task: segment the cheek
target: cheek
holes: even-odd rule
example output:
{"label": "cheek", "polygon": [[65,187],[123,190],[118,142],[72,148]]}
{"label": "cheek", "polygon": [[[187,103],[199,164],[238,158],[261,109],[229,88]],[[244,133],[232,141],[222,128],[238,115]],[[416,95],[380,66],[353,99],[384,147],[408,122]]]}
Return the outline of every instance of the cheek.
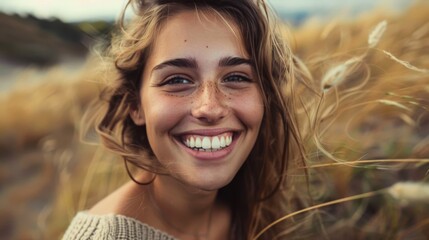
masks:
{"label": "cheek", "polygon": [[167,96],[160,96],[152,97],[148,94],[144,101],[143,106],[143,110],[145,114],[146,120],[146,126],[147,130],[152,132],[152,134],[161,134],[167,132],[172,129],[175,125],[179,123],[181,119],[185,116],[187,111],[186,106],[188,105],[183,101]]}
{"label": "cheek", "polygon": [[244,96],[239,97],[235,99],[231,103],[234,110],[242,122],[249,128],[253,130],[259,130],[262,120],[264,112],[264,107],[263,103],[262,98],[258,92]]}

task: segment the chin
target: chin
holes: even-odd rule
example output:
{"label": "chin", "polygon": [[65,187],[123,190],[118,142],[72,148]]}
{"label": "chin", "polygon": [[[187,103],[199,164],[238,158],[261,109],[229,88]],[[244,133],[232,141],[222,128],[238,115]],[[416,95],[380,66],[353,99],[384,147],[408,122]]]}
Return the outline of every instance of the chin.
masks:
{"label": "chin", "polygon": [[205,176],[202,178],[197,178],[189,179],[186,183],[187,185],[200,190],[205,191],[216,191],[224,187],[229,184],[232,180],[234,176],[226,176],[212,175],[210,176]]}

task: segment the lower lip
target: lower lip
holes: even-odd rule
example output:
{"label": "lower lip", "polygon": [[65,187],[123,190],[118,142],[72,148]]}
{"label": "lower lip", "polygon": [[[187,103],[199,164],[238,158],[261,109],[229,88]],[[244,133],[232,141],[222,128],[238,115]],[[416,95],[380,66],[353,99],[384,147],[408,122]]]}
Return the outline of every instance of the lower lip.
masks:
{"label": "lower lip", "polygon": [[186,152],[187,152],[194,157],[199,160],[208,161],[221,160],[229,154],[232,150],[235,145],[237,136],[234,136],[232,143],[227,147],[220,150],[210,152],[208,151],[204,151],[194,150],[185,146],[183,143],[180,143],[180,146],[184,148]]}

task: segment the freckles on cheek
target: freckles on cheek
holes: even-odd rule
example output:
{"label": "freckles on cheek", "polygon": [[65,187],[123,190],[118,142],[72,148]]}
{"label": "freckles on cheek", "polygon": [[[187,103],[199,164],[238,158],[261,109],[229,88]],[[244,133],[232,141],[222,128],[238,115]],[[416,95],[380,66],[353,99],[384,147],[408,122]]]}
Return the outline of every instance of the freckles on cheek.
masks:
{"label": "freckles on cheek", "polygon": [[261,99],[253,97],[243,97],[237,98],[231,97],[230,105],[232,109],[234,109],[239,118],[246,123],[246,125],[253,127],[259,127],[260,124],[262,120],[264,113],[264,107]]}

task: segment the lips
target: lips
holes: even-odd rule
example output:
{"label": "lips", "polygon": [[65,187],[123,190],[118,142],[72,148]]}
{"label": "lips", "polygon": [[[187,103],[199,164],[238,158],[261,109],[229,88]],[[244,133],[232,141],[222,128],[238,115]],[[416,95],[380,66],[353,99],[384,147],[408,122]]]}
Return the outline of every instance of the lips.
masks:
{"label": "lips", "polygon": [[194,150],[203,151],[209,151],[209,152],[222,150],[222,149],[226,148],[231,145],[233,137],[233,132],[226,132],[221,134],[208,136],[194,134],[184,135],[181,138],[183,144],[187,147]]}

